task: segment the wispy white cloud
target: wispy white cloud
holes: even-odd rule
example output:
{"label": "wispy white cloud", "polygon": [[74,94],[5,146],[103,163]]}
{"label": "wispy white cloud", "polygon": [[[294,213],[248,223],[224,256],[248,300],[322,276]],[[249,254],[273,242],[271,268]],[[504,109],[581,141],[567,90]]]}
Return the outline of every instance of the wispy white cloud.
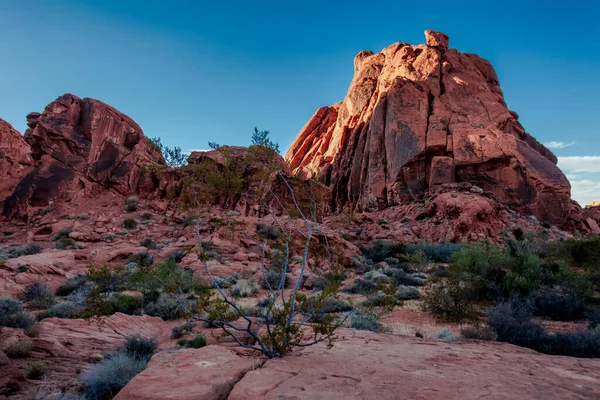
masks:
{"label": "wispy white cloud", "polygon": [[189,149],[185,151],[185,152],[189,154],[189,153],[194,152],[201,152],[210,151],[210,149]]}
{"label": "wispy white cloud", "polygon": [[571,184],[571,190],[572,198],[578,202],[583,206],[600,200],[600,156],[572,156],[570,157],[558,157],[558,165],[566,175]]}
{"label": "wispy white cloud", "polygon": [[557,141],[552,141],[544,143],[544,146],[550,149],[561,149],[575,145],[577,143],[574,141],[569,142]]}
{"label": "wispy white cloud", "polygon": [[568,173],[600,173],[600,156],[571,156],[569,157],[558,157],[558,166],[564,171]]}

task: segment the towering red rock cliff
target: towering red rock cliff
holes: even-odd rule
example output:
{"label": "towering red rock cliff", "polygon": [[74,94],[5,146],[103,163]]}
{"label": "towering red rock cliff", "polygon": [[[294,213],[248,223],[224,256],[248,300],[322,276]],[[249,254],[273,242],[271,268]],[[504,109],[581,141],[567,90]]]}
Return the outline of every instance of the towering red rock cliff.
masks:
{"label": "towering red rock cliff", "polygon": [[319,174],[332,189],[332,206],[337,209],[350,205],[362,210],[376,210],[421,199],[438,185],[455,182],[470,182],[493,194],[496,199],[523,213],[566,228],[573,228],[572,214],[582,211],[570,200],[570,184],[556,165],[556,157],[526,132],[519,122],[517,114],[507,109],[496,73],[489,62],[473,54],[466,54],[448,48],[448,37],[441,33],[426,30],[427,45],[413,46],[397,42],[376,55],[369,51],[361,51],[354,59],[354,77],[344,102],[319,109],[302,130],[287,152],[286,157],[294,171],[309,175]]}
{"label": "towering red rock cliff", "polygon": [[12,189],[16,184],[31,168],[33,162],[31,155],[30,147],[25,141],[21,134],[5,121],[0,118],[0,200],[4,198]]}
{"label": "towering red rock cliff", "polygon": [[26,143],[22,139],[13,141],[23,148],[20,153],[30,154],[35,164],[31,171],[20,180],[12,192],[4,201],[2,214],[6,217],[22,214],[30,206],[46,206],[56,200],[69,200],[80,194],[87,194],[107,188],[112,188],[125,195],[136,193],[140,186],[144,185],[141,167],[147,164],[164,163],[161,153],[146,140],[141,129],[133,120],[109,106],[99,101],[91,99],[82,99],[70,94],[66,94],[48,105],[42,113],[32,113],[26,116],[29,128],[24,136]]}

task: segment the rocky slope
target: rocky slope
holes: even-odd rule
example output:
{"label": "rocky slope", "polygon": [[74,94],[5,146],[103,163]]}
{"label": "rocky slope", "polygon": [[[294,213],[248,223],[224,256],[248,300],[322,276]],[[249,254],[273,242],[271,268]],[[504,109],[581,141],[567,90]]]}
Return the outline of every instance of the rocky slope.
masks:
{"label": "rocky slope", "polygon": [[448,37],[442,33],[426,31],[427,44],[415,46],[397,42],[376,55],[369,51],[359,52],[354,61],[354,76],[344,102],[319,109],[302,130],[287,152],[286,157],[294,171],[308,176],[319,175],[333,190],[332,204],[338,210],[349,204],[360,210],[379,210],[392,206],[423,199],[442,183],[469,182],[492,194],[497,200],[522,213],[567,229],[590,230],[582,221],[581,209],[570,200],[570,184],[556,165],[556,157],[527,133],[518,121],[518,115],[507,108],[495,71],[489,62],[473,54],[462,53],[448,47]]}

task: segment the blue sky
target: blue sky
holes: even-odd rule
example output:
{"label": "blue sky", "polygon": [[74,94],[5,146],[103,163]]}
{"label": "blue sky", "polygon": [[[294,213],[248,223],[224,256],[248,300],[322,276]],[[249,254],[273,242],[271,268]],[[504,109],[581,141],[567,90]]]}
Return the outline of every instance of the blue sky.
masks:
{"label": "blue sky", "polygon": [[25,115],[39,110],[63,93],[98,98],[134,118],[149,137],[160,136],[167,146],[178,145],[185,150],[206,148],[207,142],[247,145],[254,126],[269,130],[284,150],[318,107],[342,101],[352,76],[354,55],[364,49],[378,51],[395,42],[424,43],[424,29],[437,29],[449,34],[452,48],[478,54],[491,61],[498,73],[508,106],[517,112],[524,127],[559,156],[561,166],[572,182],[574,198],[583,204],[600,199],[600,78],[600,54],[595,45],[600,39],[600,25],[596,20],[600,6],[591,1],[552,2],[544,1],[463,2],[339,1],[216,1],[34,0],[0,1],[0,116],[22,132],[26,129]]}

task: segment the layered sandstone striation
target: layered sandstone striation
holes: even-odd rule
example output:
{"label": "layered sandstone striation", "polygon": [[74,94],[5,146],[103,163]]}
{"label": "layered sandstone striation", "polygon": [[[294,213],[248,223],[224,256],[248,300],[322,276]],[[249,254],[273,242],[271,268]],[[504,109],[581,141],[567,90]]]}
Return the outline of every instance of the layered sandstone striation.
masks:
{"label": "layered sandstone striation", "polygon": [[492,194],[497,200],[522,213],[568,229],[581,225],[581,209],[570,200],[570,183],[556,165],[556,157],[526,132],[519,122],[517,114],[507,108],[496,73],[490,63],[477,55],[461,53],[448,47],[448,37],[440,32],[426,31],[427,44],[415,46],[397,42],[376,55],[369,51],[361,51],[354,59],[354,76],[344,102],[319,109],[302,130],[287,152],[286,157],[294,171],[309,176],[319,175],[332,189],[332,206],[338,210],[350,205],[360,210],[372,211],[423,199],[441,184],[469,182]]}

